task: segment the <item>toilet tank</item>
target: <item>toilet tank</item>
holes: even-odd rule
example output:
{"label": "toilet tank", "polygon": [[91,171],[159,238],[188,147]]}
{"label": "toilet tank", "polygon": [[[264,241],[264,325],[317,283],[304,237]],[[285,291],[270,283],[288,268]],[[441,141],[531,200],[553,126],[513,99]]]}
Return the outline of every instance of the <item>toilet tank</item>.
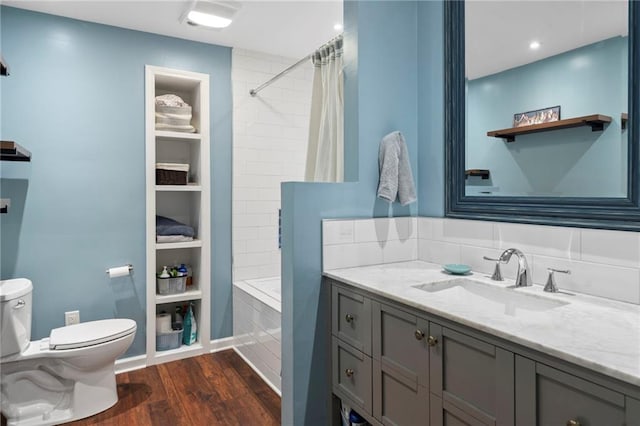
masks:
{"label": "toilet tank", "polygon": [[31,281],[23,278],[7,280],[0,281],[0,357],[4,357],[10,355],[21,352],[26,348],[29,343],[31,336],[32,292],[33,287]]}

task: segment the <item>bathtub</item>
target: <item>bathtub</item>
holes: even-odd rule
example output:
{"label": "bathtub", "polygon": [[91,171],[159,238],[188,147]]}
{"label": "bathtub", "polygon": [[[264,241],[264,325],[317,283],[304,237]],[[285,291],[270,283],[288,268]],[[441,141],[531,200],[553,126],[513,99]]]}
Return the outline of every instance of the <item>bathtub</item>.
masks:
{"label": "bathtub", "polygon": [[233,288],[233,325],[235,341],[235,349],[276,392],[281,396],[281,282],[280,277],[271,277],[251,280],[235,281]]}

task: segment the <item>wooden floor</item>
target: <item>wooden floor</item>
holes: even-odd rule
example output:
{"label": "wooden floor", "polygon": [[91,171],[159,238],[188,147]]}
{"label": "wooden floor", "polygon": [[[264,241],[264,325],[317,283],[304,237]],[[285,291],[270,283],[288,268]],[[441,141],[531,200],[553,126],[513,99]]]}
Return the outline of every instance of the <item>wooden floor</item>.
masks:
{"label": "wooden floor", "polygon": [[68,425],[172,425],[198,426],[204,425],[280,425],[280,398],[233,350],[215,353],[159,365],[118,375],[117,382],[119,401],[114,407],[95,416],[71,423]]}

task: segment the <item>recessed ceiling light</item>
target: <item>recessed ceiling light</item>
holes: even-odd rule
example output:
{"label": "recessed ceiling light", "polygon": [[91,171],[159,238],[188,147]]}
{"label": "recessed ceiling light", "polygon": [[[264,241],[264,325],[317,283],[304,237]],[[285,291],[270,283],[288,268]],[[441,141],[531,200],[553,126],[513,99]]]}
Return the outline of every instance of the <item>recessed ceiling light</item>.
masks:
{"label": "recessed ceiling light", "polygon": [[336,23],[333,28],[334,28],[334,30],[338,31],[342,31],[343,29],[343,25],[340,23]]}
{"label": "recessed ceiling light", "polygon": [[188,24],[196,26],[201,26],[218,29],[225,28],[230,25],[234,16],[240,7],[237,2],[223,1],[218,2],[203,0],[199,0],[192,3],[183,18]]}
{"label": "recessed ceiling light", "polygon": [[532,50],[537,50],[541,46],[540,42],[534,40],[530,43],[529,48]]}

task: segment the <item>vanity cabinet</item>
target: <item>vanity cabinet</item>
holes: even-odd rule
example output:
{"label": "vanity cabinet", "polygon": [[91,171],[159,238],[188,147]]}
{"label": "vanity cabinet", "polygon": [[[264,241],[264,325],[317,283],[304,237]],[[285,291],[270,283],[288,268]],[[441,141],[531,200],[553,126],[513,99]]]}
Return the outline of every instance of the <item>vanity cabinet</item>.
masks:
{"label": "vanity cabinet", "polygon": [[[432,315],[341,283],[328,280],[332,288],[332,389],[334,394],[361,414],[373,425],[491,426],[536,426],[558,425],[578,426],[613,425],[640,426],[640,391],[627,386],[620,387],[614,380],[579,369],[569,368],[567,372],[531,358],[532,351],[491,337],[450,321],[438,319]],[[630,389],[634,396],[626,395],[624,389]]]}
{"label": "vanity cabinet", "polygon": [[544,425],[590,426],[603,425],[640,425],[640,402],[621,393],[524,357],[516,356],[516,424],[525,426]]}

